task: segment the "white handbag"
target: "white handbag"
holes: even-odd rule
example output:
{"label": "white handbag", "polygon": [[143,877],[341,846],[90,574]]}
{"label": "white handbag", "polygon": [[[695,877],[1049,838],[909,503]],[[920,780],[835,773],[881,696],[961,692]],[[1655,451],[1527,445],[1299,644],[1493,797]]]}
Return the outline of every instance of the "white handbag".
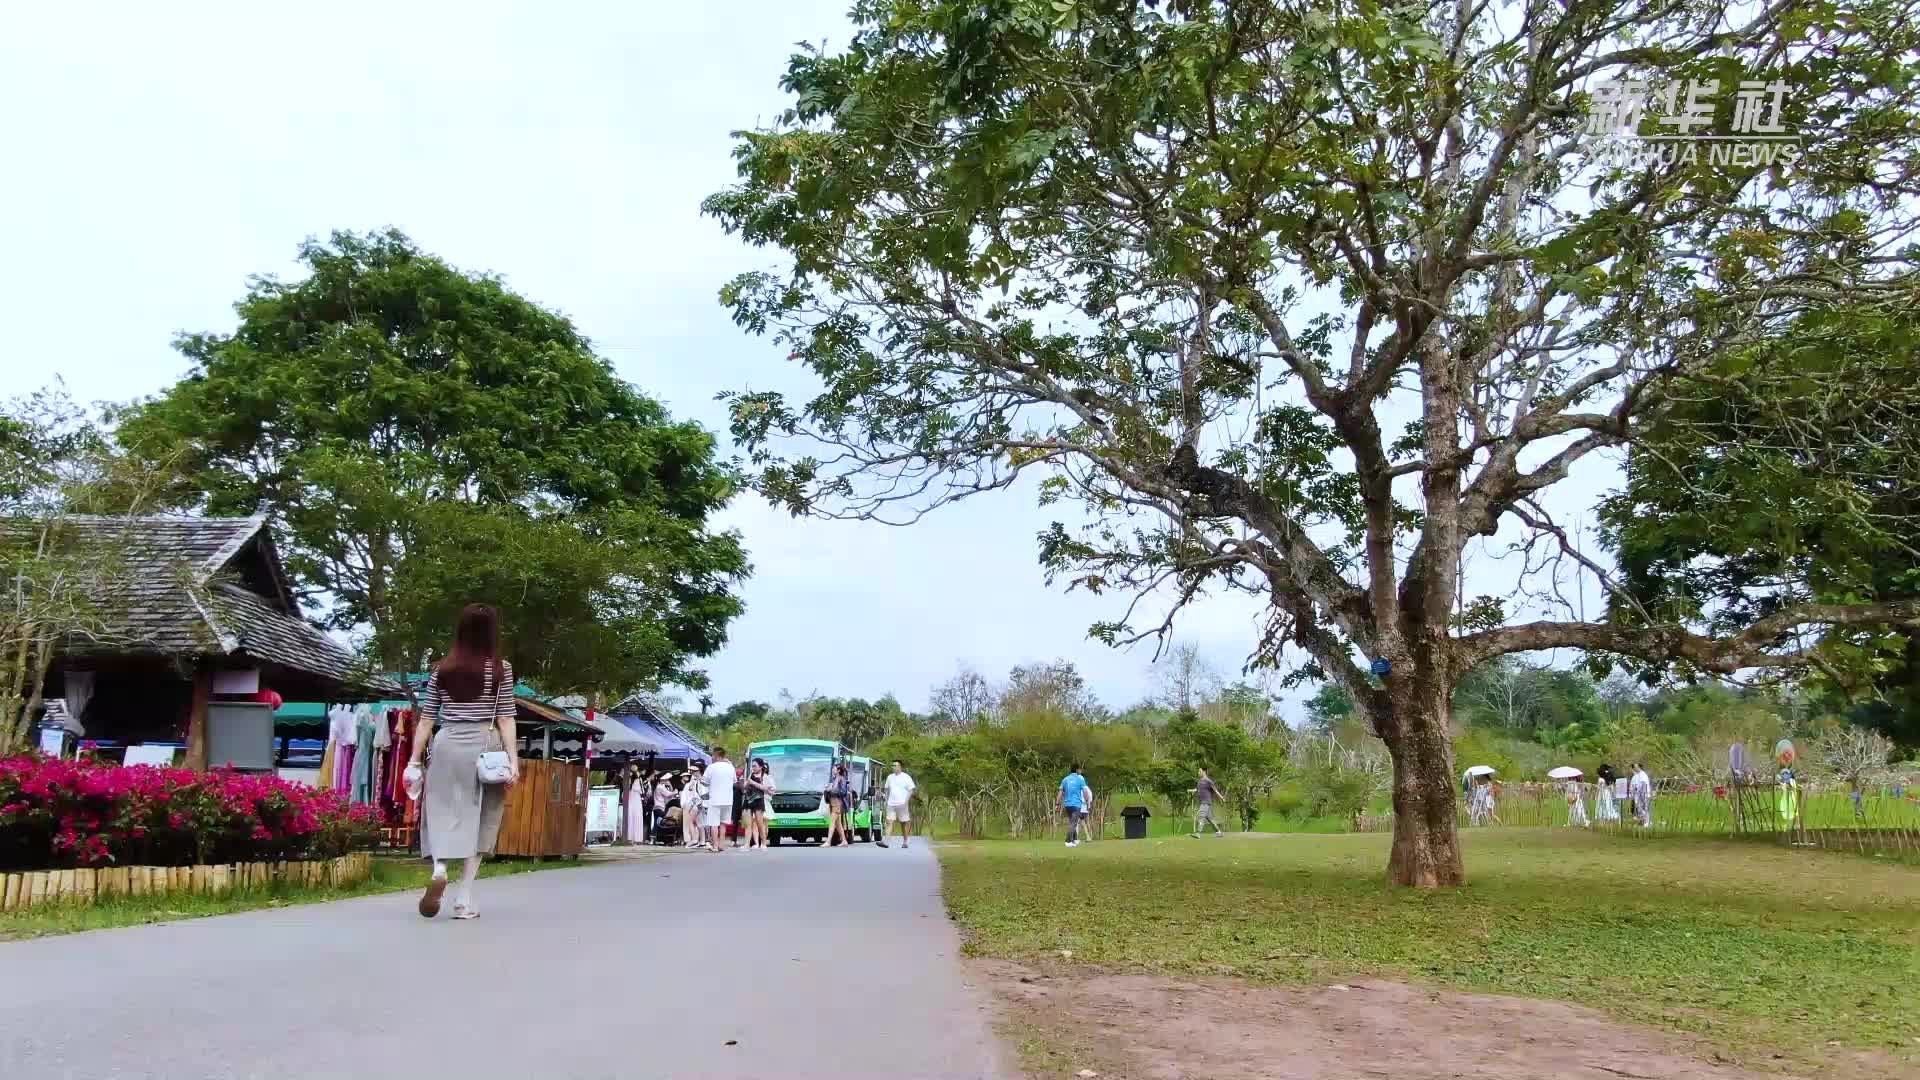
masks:
{"label": "white handbag", "polygon": [[487,751],[480,754],[477,760],[477,771],[480,782],[484,784],[503,784],[513,777],[513,768],[509,755],[503,751]]}

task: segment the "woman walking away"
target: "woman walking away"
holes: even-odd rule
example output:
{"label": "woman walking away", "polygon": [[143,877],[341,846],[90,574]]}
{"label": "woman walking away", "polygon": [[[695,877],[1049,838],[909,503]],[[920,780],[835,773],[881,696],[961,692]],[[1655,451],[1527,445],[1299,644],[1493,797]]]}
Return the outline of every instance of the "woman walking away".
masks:
{"label": "woman walking away", "polygon": [[1486,776],[1473,777],[1471,793],[1468,806],[1470,823],[1475,826],[1483,826],[1493,811],[1494,803],[1493,790]]}
{"label": "woman walking away", "polygon": [[1617,775],[1610,764],[1602,763],[1596,773],[1597,785],[1594,817],[1601,822],[1617,822],[1620,818],[1615,797],[1615,785]]}
{"label": "woman walking away", "polygon": [[751,760],[745,792],[744,807],[746,814],[747,847],[765,849],[768,841],[767,802],[773,787],[765,759],[756,758]]}
{"label": "woman walking away", "polygon": [[1589,827],[1589,822],[1582,791],[1583,785],[1579,778],[1575,777],[1565,781],[1564,789],[1569,811],[1568,827]]}
{"label": "woman walking away", "polygon": [[831,783],[826,793],[829,806],[830,822],[828,837],[828,846],[851,845],[851,838],[847,822],[847,816],[851,798],[851,791],[846,764],[835,765]]}
{"label": "woman walking away", "polygon": [[[463,861],[462,873],[454,904],[454,919],[470,919],[479,915],[472,891],[482,857],[494,849],[502,818],[505,787],[517,779],[519,769],[512,668],[500,656],[497,614],[492,607],[475,604],[463,609],[456,624],[452,649],[428,677],[421,713],[437,728],[430,740],[415,740],[408,773],[418,777],[422,755],[426,753],[421,829],[422,854],[432,860],[432,878],[419,903],[420,914],[431,919],[439,913],[448,884],[448,861]],[[505,752],[506,769],[501,782],[483,782],[482,767],[499,764],[497,758],[482,762],[482,754]]]}

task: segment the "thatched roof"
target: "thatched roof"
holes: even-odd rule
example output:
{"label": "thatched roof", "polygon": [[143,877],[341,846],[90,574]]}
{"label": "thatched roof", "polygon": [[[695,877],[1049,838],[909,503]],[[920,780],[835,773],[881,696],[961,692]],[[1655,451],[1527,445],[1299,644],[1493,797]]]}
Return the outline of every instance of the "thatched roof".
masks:
{"label": "thatched roof", "polygon": [[[105,625],[94,640],[72,641],[62,654],[71,660],[109,657],[220,658],[278,669],[342,687],[341,700],[360,695],[376,698],[405,692],[391,680],[364,670],[356,657],[302,615],[263,517],[68,517],[57,524],[62,544],[111,552],[112,571],[102,575],[95,601]],[[36,524],[16,520],[5,524],[5,534],[21,538],[34,532]]]}

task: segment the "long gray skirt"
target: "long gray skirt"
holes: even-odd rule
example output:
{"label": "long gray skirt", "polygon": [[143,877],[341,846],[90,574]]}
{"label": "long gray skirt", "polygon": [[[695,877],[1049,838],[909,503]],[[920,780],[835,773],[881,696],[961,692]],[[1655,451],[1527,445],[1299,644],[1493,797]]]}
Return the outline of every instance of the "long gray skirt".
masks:
{"label": "long gray skirt", "polygon": [[440,725],[432,740],[424,785],[421,830],[423,856],[437,860],[465,859],[479,854],[491,854],[496,844],[504,808],[505,785],[480,783],[476,763],[482,752],[505,749],[498,727],[492,723],[459,722]]}

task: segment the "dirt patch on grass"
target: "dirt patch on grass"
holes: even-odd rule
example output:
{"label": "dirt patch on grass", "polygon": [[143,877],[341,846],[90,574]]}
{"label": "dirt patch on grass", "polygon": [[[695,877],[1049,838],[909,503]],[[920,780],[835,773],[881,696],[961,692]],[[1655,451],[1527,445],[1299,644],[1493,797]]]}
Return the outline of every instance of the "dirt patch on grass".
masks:
{"label": "dirt patch on grass", "polygon": [[1483,1080],[1735,1080],[1780,1079],[1782,1072],[1750,1072],[1681,1037],[1622,1024],[1590,1009],[1548,1001],[1425,990],[1395,981],[1368,979],[1330,987],[1290,989],[1222,979],[1195,980],[1101,973],[1077,967],[1051,972],[1004,961],[972,960],[975,976],[997,992],[1004,1027],[1017,1043],[1033,1078],[1072,1077],[1089,1068],[1106,1080],[1346,1080],[1369,1077],[1415,1080],[1467,1077]]}

